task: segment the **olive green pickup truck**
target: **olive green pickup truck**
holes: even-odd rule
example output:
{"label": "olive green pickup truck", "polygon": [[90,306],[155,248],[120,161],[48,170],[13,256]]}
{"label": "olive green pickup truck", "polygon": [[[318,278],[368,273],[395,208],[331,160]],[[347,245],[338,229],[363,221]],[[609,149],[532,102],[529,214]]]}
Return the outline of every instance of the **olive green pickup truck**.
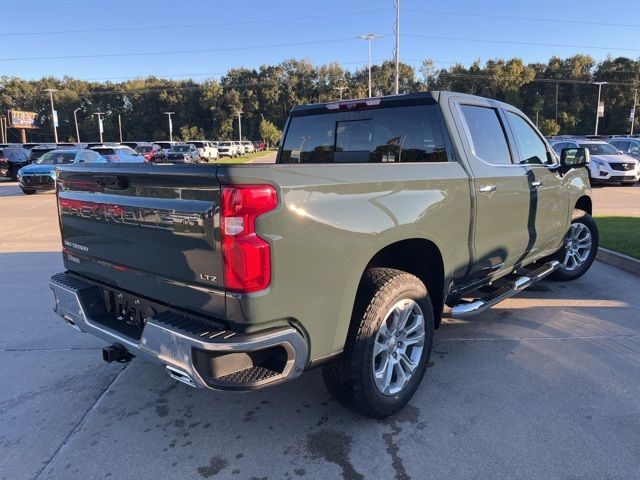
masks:
{"label": "olive green pickup truck", "polygon": [[103,350],[104,360],[126,362],[134,356],[160,361],[172,378],[194,387],[248,391],[292,379],[321,364],[328,391],[346,406],[366,416],[385,417],[403,406],[414,394],[424,375],[434,336],[447,304],[453,318],[478,313],[549,275],[558,280],[573,280],[586,272],[595,258],[599,235],[591,217],[592,203],[587,171],[588,152],[580,148],[562,150],[559,159],[527,117],[515,107],[488,99],[448,92],[433,92],[300,106],[291,111],[275,164],[209,165],[86,164],[61,167],[57,174],[57,195],[65,271],[50,278],[57,312],[69,325],[107,340],[111,345]]}

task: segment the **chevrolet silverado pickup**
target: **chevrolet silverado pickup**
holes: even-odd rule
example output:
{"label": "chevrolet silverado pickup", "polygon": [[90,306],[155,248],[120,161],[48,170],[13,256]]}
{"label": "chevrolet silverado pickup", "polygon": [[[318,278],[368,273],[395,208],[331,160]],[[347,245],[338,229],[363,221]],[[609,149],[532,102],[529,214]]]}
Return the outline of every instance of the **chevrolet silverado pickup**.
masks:
{"label": "chevrolet silverado pickup", "polygon": [[369,417],[384,417],[399,409],[413,396],[425,373],[434,335],[445,310],[454,318],[479,313],[547,276],[564,281],[581,277],[592,265],[598,246],[587,168],[589,153],[583,148],[567,148],[556,155],[529,119],[520,110],[499,101],[449,92],[430,92],[294,107],[287,122],[275,164],[176,165],[114,164],[71,165],[58,168],[56,187],[65,271],[50,278],[57,314],[73,328],[99,336],[111,344],[103,350],[104,360],[126,362],[134,356],[157,360],[174,379],[194,387],[228,390],[252,390],[292,379],[311,368],[321,365],[328,391],[346,407]]}

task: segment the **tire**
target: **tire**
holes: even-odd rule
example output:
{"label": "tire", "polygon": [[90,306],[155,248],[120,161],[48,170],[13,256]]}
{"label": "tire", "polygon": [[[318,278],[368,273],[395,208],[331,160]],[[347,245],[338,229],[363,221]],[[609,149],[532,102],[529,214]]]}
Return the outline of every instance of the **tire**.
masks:
{"label": "tire", "polygon": [[[416,276],[399,270],[384,268],[371,268],[366,273],[358,292],[356,304],[343,354],[337,359],[323,366],[323,377],[329,393],[344,406],[357,413],[374,418],[384,418],[402,408],[414,395],[425,373],[432,346],[434,323],[433,307],[426,287]],[[415,329],[405,337],[393,335],[394,316],[393,307],[406,304],[412,308],[406,321],[406,327]],[[412,370],[408,379],[397,389],[400,378],[395,367],[402,368],[408,364],[398,360],[402,358],[402,350],[406,359],[411,360]],[[390,381],[396,378],[395,390],[389,387],[385,394],[378,382],[384,384],[385,372],[376,380],[374,372],[377,368],[381,372],[393,371]],[[416,342],[421,332],[418,328],[420,311],[422,315],[423,335],[422,342],[411,346],[402,343],[403,337],[407,342]],[[385,337],[394,339],[386,342],[386,347],[379,350],[378,355],[374,357],[374,347],[383,346]],[[390,368],[383,367],[393,361]]]}
{"label": "tire", "polygon": [[36,190],[32,189],[28,189],[21,187],[22,192],[26,195],[31,195],[36,193]]}
{"label": "tire", "polygon": [[632,182],[622,182],[621,185],[624,186],[631,187],[635,185],[637,183],[634,181]]}
{"label": "tire", "polygon": [[[568,281],[577,279],[587,272],[595,259],[599,244],[599,235],[596,223],[588,213],[582,210],[574,209],[572,217],[571,226],[565,237],[564,243],[561,249],[554,255],[551,258],[560,262],[560,267],[551,274],[550,278],[561,281]],[[590,240],[590,245],[588,253],[580,249],[580,245],[585,243],[579,239],[586,238],[587,234],[577,234],[578,238],[573,240],[573,244],[577,251],[577,255],[574,258],[578,264],[574,266],[572,261],[568,260],[567,251],[572,232],[580,231],[584,232],[585,227],[588,232],[588,236]],[[582,261],[580,252],[587,253]]]}

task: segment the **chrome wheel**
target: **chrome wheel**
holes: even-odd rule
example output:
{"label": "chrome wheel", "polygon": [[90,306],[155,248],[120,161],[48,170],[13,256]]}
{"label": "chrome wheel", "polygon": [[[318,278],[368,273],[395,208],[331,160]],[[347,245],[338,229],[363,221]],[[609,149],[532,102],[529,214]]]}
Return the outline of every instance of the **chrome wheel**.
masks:
{"label": "chrome wheel", "polygon": [[573,223],[570,227],[565,239],[565,254],[563,262],[563,268],[569,271],[575,270],[583,265],[589,257],[592,247],[592,237],[588,227],[581,223]]}
{"label": "chrome wheel", "polygon": [[376,335],[373,351],[373,372],[376,385],[381,394],[392,396],[400,392],[410,380],[420,361],[424,347],[425,335],[425,325],[423,313],[419,305],[415,301],[406,299],[395,304],[388,312]]}

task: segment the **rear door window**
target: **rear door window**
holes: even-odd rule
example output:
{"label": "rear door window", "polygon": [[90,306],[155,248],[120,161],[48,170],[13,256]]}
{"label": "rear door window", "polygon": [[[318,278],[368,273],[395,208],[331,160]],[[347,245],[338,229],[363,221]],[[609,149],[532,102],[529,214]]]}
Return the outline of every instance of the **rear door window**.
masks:
{"label": "rear door window", "polygon": [[512,165],[512,160],[504,129],[497,110],[493,108],[470,105],[461,105],[461,109],[471,137],[473,151],[477,157],[490,164],[503,165]]}
{"label": "rear door window", "polygon": [[417,105],[415,106],[391,107],[351,112],[329,113],[292,117],[286,135],[280,159],[280,163],[378,163],[401,162],[448,162],[439,111],[437,105]]}

